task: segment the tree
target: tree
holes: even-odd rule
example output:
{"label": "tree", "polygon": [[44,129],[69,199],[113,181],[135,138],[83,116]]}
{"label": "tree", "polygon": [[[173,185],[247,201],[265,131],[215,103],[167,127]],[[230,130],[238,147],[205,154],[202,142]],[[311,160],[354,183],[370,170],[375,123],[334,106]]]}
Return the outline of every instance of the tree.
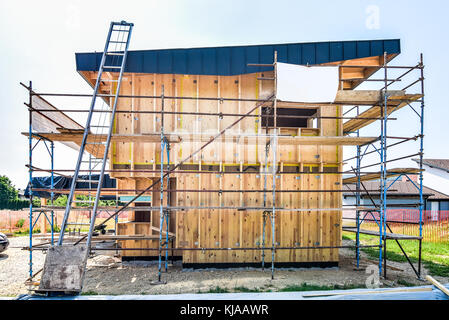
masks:
{"label": "tree", "polygon": [[0,175],[0,202],[4,202],[8,201],[17,200],[18,196],[18,192],[12,184],[11,180],[6,176],[2,175],[1,177]]}
{"label": "tree", "polygon": [[49,206],[50,205],[62,207],[65,207],[67,203],[67,195],[62,195],[54,199],[53,203],[50,201],[48,201]]}
{"label": "tree", "polygon": [[[75,199],[77,200],[76,206],[83,207],[88,207],[93,206],[93,202],[90,202],[89,197],[86,195],[76,195]],[[52,205],[61,207],[65,207],[67,204],[67,195],[61,195],[53,201],[53,205],[50,200],[48,205]],[[116,205],[116,201],[114,200],[100,200],[99,202],[99,206],[114,206]],[[95,201],[95,197],[91,197],[91,201]],[[81,202],[81,201],[85,201],[86,202]]]}
{"label": "tree", "polygon": [[18,200],[18,192],[12,184],[9,178],[3,175],[0,178],[0,209],[4,209],[17,210],[27,207],[29,204],[29,202],[25,200]]}

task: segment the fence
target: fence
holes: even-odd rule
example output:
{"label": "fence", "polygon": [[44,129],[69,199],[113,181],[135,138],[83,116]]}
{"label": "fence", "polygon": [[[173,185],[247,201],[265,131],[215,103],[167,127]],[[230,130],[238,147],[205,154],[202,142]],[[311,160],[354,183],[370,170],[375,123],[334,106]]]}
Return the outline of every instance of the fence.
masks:
{"label": "fence", "polygon": [[[423,241],[432,242],[449,242],[449,211],[443,211],[423,210]],[[408,235],[419,236],[419,210],[415,209],[389,209],[386,213],[386,220],[393,232]],[[361,227],[362,229],[375,230],[379,228],[373,217],[378,220],[380,215],[376,212],[371,213],[367,213]]]}
{"label": "fence", "polygon": [[[15,211],[11,210],[0,210],[0,231],[12,233],[16,231],[22,231],[29,230],[29,208]],[[71,214],[69,219],[69,223],[89,223],[90,211],[86,210],[84,211],[76,211]],[[44,220],[46,220],[42,213],[38,221],[35,225],[35,228],[44,231],[44,229],[50,230],[50,224]],[[62,210],[58,210],[54,212],[54,224],[59,227],[65,212]],[[120,214],[119,221],[127,220],[129,212],[124,211]],[[96,217],[102,220],[110,216],[107,212],[100,212]],[[33,212],[33,219],[37,218],[40,212]],[[113,220],[111,220],[111,225],[113,228]],[[48,218],[50,219],[50,214],[48,214]]]}
{"label": "fence", "polygon": [[[449,242],[449,211],[439,211],[425,210],[423,213],[423,240],[431,242]],[[388,224],[394,233],[419,236],[419,210],[413,209],[391,209],[387,211],[387,220]],[[0,210],[0,231],[9,232],[13,232],[19,230],[25,230],[29,229],[29,209],[18,210],[20,211],[4,210]],[[378,230],[378,226],[374,220],[373,216],[378,220],[378,213],[374,212],[366,214],[365,219],[361,227],[362,229],[373,230]],[[91,212],[87,211],[76,211],[70,218],[69,223],[88,223]],[[45,218],[42,214],[37,224],[36,222],[36,227],[42,230],[50,228],[48,223],[44,223]],[[59,210],[54,213],[55,226],[59,226],[65,211]],[[129,212],[125,211],[120,214],[119,221],[127,220]],[[98,219],[106,218],[109,216],[107,212],[99,212]],[[39,213],[35,211],[34,215],[35,219]],[[111,220],[111,225],[113,228],[113,221]],[[360,216],[363,217],[363,212]]]}

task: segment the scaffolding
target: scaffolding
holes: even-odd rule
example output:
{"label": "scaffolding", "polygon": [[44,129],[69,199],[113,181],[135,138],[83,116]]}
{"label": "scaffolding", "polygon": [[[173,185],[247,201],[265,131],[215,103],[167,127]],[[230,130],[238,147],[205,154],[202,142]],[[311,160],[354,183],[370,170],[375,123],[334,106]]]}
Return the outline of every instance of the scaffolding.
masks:
{"label": "scaffolding", "polygon": [[[417,277],[421,278],[422,217],[424,205],[422,168],[424,128],[424,67],[422,53],[418,64],[411,66],[388,66],[385,52],[383,63],[379,68],[384,71],[384,79],[369,79],[382,83],[383,87],[379,91],[383,99],[371,105],[363,105],[369,109],[360,114],[360,105],[337,103],[345,107],[351,107],[342,116],[332,117],[316,115],[311,118],[349,120],[343,124],[354,123],[353,129],[344,132],[360,137],[360,128],[374,122],[379,122],[381,127],[379,136],[373,140],[356,145],[356,155],[343,161],[356,161],[356,165],[349,170],[338,171],[339,174],[352,174],[351,180],[341,190],[284,190],[276,188],[276,176],[284,174],[305,174],[309,171],[285,171],[279,168],[277,159],[280,137],[277,122],[279,118],[304,118],[304,116],[288,115],[278,115],[276,89],[268,99],[248,99],[221,97],[199,97],[165,96],[163,85],[160,95],[118,95],[117,98],[155,99],[161,102],[161,111],[117,110],[116,114],[123,113],[132,115],[142,113],[157,114],[161,115],[160,138],[160,170],[115,169],[112,167],[102,170],[101,174],[108,172],[135,172],[158,173],[161,177],[148,187],[140,190],[117,189],[103,191],[113,194],[123,191],[132,191],[137,194],[123,205],[116,207],[98,207],[98,212],[105,211],[109,213],[109,217],[95,226],[95,230],[104,230],[107,222],[114,218],[116,222],[121,213],[131,210],[136,211],[160,210],[159,236],[144,238],[158,242],[158,248],[122,248],[116,247],[116,251],[127,250],[143,250],[158,252],[158,277],[156,283],[162,283],[162,265],[164,261],[164,272],[168,271],[169,251],[173,251],[254,250],[261,250],[261,268],[265,268],[265,251],[271,250],[271,278],[275,277],[275,251],[280,250],[303,250],[349,248],[354,249],[357,269],[360,265],[361,248],[377,248],[379,252],[379,275],[387,276],[387,240],[393,240],[398,244]],[[264,179],[264,190],[232,190],[228,189],[174,190],[170,189],[170,175],[187,173],[248,174],[255,172],[227,172],[221,165],[217,170],[205,171],[199,166],[198,170],[185,170],[183,165],[215,141],[219,141],[226,132],[246,117],[266,118],[265,135],[257,135],[266,139],[264,163],[259,165],[259,171]],[[261,245],[254,247],[241,247],[221,248],[173,247],[173,236],[169,231],[170,212],[189,209],[212,210],[256,210],[261,212],[263,219],[263,233]],[[238,118],[229,125],[207,141],[183,160],[174,165],[170,165],[170,145],[177,142],[176,138],[164,132],[164,115],[184,115],[186,112],[164,110],[165,99],[186,99],[216,101],[238,101],[253,102],[254,106],[246,113],[199,112],[187,114]],[[30,81],[29,86],[22,84],[28,91],[30,99],[27,105],[29,112],[29,181],[30,195],[33,191],[32,184],[33,172],[43,172],[50,173],[52,177],[51,194],[52,205],[37,209],[33,208],[32,198],[30,196],[30,241],[28,249],[30,253],[30,280],[40,271],[33,274],[32,256],[33,250],[47,250],[54,242],[53,229],[53,211],[60,208],[53,205],[54,193],[67,193],[67,190],[54,190],[53,175],[68,175],[74,170],[68,169],[55,169],[53,164],[54,142],[51,138],[41,136],[33,131],[33,112],[88,112],[89,110],[70,109],[44,110],[33,106],[32,97],[56,96],[61,97],[93,97],[85,94],[41,93],[34,92]],[[280,246],[275,237],[276,214],[289,211],[301,214],[306,211],[351,211],[356,210],[356,227],[343,227],[343,231],[355,232],[356,240],[354,245],[324,246]],[[405,177],[413,183],[419,192],[419,236],[413,237],[393,233],[388,224],[387,213],[389,190],[400,177]],[[170,197],[173,191],[218,193],[218,195],[234,192],[245,193],[254,192],[263,193],[263,205],[258,207],[242,206],[170,206]],[[356,198],[355,207],[342,205],[338,208],[302,208],[300,203],[297,208],[276,207],[276,194],[299,192],[340,193],[352,191]],[[408,106],[419,117],[420,133],[412,137],[392,137],[387,135],[388,122],[396,119],[389,116],[402,106]],[[389,87],[400,82],[414,71],[419,72],[419,77],[401,90],[418,87],[421,92],[411,98],[401,98],[394,108],[389,103],[396,98],[387,96]],[[51,212],[51,243],[33,245],[33,229],[42,212]],[[32,143],[34,139],[50,144],[51,169],[33,167],[32,156],[34,147]],[[399,144],[419,140],[419,152],[391,159],[387,158],[387,150]],[[131,203],[156,188],[158,182],[160,189],[160,206],[130,207]],[[387,170],[388,163],[410,158],[419,155],[419,171]],[[417,240],[419,244],[419,258],[417,270],[399,242],[403,240]],[[363,230],[361,226],[368,216],[378,223],[379,232]],[[379,241],[378,245],[361,245],[360,234],[366,234],[378,237]],[[373,177],[380,179],[380,190],[368,190],[362,182]],[[362,160],[367,154],[379,154],[379,162],[362,166]],[[255,66],[271,66],[275,70],[273,78],[261,79],[276,82],[277,53],[275,51],[273,64],[248,64]],[[271,244],[266,244],[266,230],[268,221],[271,225]],[[112,236],[99,235],[97,239],[123,240],[116,234]],[[84,242],[89,234],[70,239],[75,244]],[[395,78],[391,78],[390,70],[406,70]],[[361,200],[364,195],[370,198],[372,205],[362,205]],[[379,192],[380,205],[375,202],[372,192]],[[96,94],[105,100],[116,96],[109,94]],[[272,206],[268,206],[267,195],[271,192],[273,198]],[[94,207],[72,207],[72,211],[90,209]],[[110,250],[112,249],[93,246],[92,251]],[[273,118],[272,134],[269,131],[268,119]],[[418,174],[420,182],[416,183],[409,176]],[[272,181],[272,189],[268,190],[267,181],[271,175]],[[256,110],[260,110],[264,105],[266,113],[253,114]],[[86,171],[90,173],[95,172],[90,163]],[[379,171],[361,170],[379,166]],[[392,176],[396,177],[392,183],[387,179]],[[355,111],[356,116],[344,116]],[[157,143],[158,137],[154,136],[152,142]],[[414,104],[419,104],[419,111],[414,108]],[[314,173],[320,174],[327,173],[322,170]],[[335,104],[318,104],[323,107]],[[46,189],[35,189],[35,191],[49,191]],[[369,66],[348,66],[344,67],[371,67]],[[89,187],[86,193],[96,189]],[[34,218],[34,212],[40,212],[38,216]],[[389,144],[392,139],[400,141]],[[355,184],[355,190],[348,187]],[[352,78],[340,81],[352,81]]]}

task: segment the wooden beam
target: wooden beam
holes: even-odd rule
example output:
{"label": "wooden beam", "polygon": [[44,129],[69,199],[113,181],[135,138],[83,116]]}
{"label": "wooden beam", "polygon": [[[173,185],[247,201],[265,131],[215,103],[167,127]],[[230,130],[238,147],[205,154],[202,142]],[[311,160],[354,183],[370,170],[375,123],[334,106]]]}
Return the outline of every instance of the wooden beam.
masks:
{"label": "wooden beam", "polygon": [[[111,137],[111,142],[151,142],[160,143],[160,133],[151,133],[149,134],[113,134]],[[72,131],[67,131],[59,133],[51,133],[43,132],[35,133],[52,141],[60,141],[58,142],[67,141],[74,142],[80,144],[83,136],[83,132],[79,131],[78,132]],[[89,134],[87,138],[87,142],[104,142],[108,139],[106,134]],[[181,141],[180,137],[177,135],[167,135],[167,137],[171,143],[177,143]],[[22,132],[23,135],[28,136],[28,132]]]}
{"label": "wooden beam", "polygon": [[[290,136],[278,136],[278,144],[283,145],[361,145],[372,142],[378,137],[360,137],[306,136],[300,136],[296,137]],[[111,142],[137,142],[160,143],[160,134],[156,133],[151,133],[147,134],[113,134],[111,138]],[[256,144],[266,144],[268,137],[236,135],[231,134],[215,140],[216,141],[247,144],[253,145]],[[82,137],[82,133],[36,133],[52,141],[68,141],[80,144]],[[178,136],[180,135],[168,135],[168,138],[171,143],[177,143],[183,141],[202,142],[206,142],[210,141],[211,137],[204,135],[193,135]],[[102,142],[106,141],[107,135],[103,134],[89,134],[87,142]],[[28,132],[22,132],[23,135],[28,136]]]}
{"label": "wooden beam", "polygon": [[[392,177],[397,176],[401,174],[406,174],[419,173],[421,169],[413,168],[397,168],[393,169],[387,170],[387,177]],[[373,173],[360,176],[360,180],[363,181],[367,181],[380,179],[381,172],[376,172],[378,173]],[[343,183],[345,184],[356,183],[357,181],[357,177],[355,176],[343,179]]]}
{"label": "wooden beam", "polygon": [[[383,101],[384,97],[382,93],[378,90],[338,90],[336,97],[334,102],[326,105],[363,105],[368,106],[377,105]],[[405,99],[412,95],[406,95],[404,91],[400,90],[390,90],[386,92],[390,98],[387,105],[396,106],[400,103],[399,99]],[[278,107],[287,108],[306,108],[310,105],[310,108],[316,108],[321,104],[316,103],[288,102],[278,101]]]}
{"label": "wooden beam", "polygon": [[[363,112],[358,116],[344,123],[343,128],[344,134],[348,134],[366,126],[377,120],[373,119],[358,119],[361,118],[380,118],[381,114],[382,107],[379,105],[375,105]],[[402,108],[407,105],[411,101],[415,101],[423,96],[420,94],[405,94],[403,95],[396,95],[390,96],[387,108],[388,115]]]}
{"label": "wooden beam", "polygon": [[427,280],[440,290],[449,297],[449,290],[445,287],[439,282],[429,275],[427,275],[426,278]]}

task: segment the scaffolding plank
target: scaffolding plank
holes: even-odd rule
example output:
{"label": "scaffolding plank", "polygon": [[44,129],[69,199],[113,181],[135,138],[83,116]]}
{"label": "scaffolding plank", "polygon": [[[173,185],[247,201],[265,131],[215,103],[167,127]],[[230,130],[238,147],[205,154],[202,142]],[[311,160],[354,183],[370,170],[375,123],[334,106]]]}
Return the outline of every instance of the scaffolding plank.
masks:
{"label": "scaffolding plank", "polygon": [[[383,93],[378,90],[338,90],[334,102],[329,105],[361,105],[370,106],[376,104],[383,101]],[[317,103],[290,102],[278,101],[278,107],[287,108],[296,108],[299,106],[303,107],[308,105],[312,108],[317,108]],[[405,92],[401,90],[390,90],[386,92],[391,98],[391,99],[404,96]],[[390,100],[390,104],[399,104]]]}
{"label": "scaffolding plank", "polygon": [[[360,119],[363,118],[377,118],[381,116],[382,105],[375,105],[363,112],[358,116],[356,118],[349,120],[343,124],[344,130],[344,134],[348,134],[366,126],[372,123],[377,120],[371,119]],[[403,95],[393,95],[389,97],[387,109],[388,115],[389,115],[393,112],[398,110],[407,105],[408,102],[419,100],[422,96],[421,94],[405,94]],[[375,104],[380,101],[376,101]]]}
{"label": "scaffolding plank", "polygon": [[[330,136],[278,136],[278,145],[361,145],[374,142],[378,137],[352,137]],[[153,133],[151,134],[112,134],[112,142],[137,142],[160,143],[160,134]],[[222,138],[216,139],[217,142],[225,142],[245,144],[264,144],[269,141],[268,137],[255,139],[258,136],[227,135]],[[43,133],[39,132],[38,135],[53,141],[70,141],[79,144],[82,138],[82,133],[73,132],[57,133]],[[167,137],[171,143],[177,143],[181,141],[204,142],[210,141],[211,137],[203,135],[203,136],[188,135],[181,137],[177,135],[168,135]],[[101,142],[106,141],[106,135],[102,134],[90,134],[87,140],[89,142]],[[28,136],[28,133],[24,132],[23,135]]]}
{"label": "scaffolding plank", "polygon": [[351,137],[329,136],[304,136],[300,137],[278,137],[278,145],[362,145],[373,142],[378,139],[375,137]]}
{"label": "scaffolding plank", "polygon": [[[392,233],[386,233],[382,235],[385,235],[386,239],[407,240],[420,240],[421,238],[422,237],[402,234]],[[359,233],[369,235],[380,237],[380,233],[377,231],[363,229],[359,229]],[[343,231],[351,232],[356,233],[357,233],[357,228],[355,227],[344,226],[342,227]]]}
{"label": "scaffolding plank", "polygon": [[[58,128],[77,129],[84,130],[83,126],[79,124],[74,120],[61,111],[57,112],[58,109],[47,101],[39,96],[33,94],[32,99],[32,108],[40,110],[41,111],[34,111],[32,114],[32,126],[33,130],[37,131],[46,132],[59,132]],[[50,110],[47,112],[42,110]]]}
{"label": "scaffolding plank", "polygon": [[[277,144],[280,145],[290,146],[309,145],[313,146],[322,145],[362,145],[374,142],[378,137],[353,137],[331,136],[293,136],[289,135],[283,136],[282,135],[277,137]],[[263,136],[258,136],[228,135],[216,141],[249,145],[264,145],[269,141],[269,137]],[[210,140],[207,136],[189,137],[194,141],[206,142]],[[183,137],[183,141],[189,139]]]}
{"label": "scaffolding plank", "polygon": [[[56,133],[36,132],[35,134],[39,135],[52,141],[67,142],[75,142],[76,144],[80,144],[83,137],[83,132],[71,130],[64,130],[65,132]],[[160,133],[150,134],[113,134],[111,138],[111,142],[155,142],[160,143],[161,139],[160,137]],[[107,134],[89,134],[87,138],[87,142],[105,142],[107,138]],[[166,137],[169,139],[170,143],[176,143],[182,140],[176,135],[167,135]],[[28,132],[23,132],[22,135],[28,136]]]}
{"label": "scaffolding plank", "polygon": [[[403,174],[411,174],[418,173],[422,170],[415,168],[396,168],[388,170],[387,171],[387,177],[392,177],[397,176]],[[373,173],[362,175],[360,177],[360,181],[367,181],[380,179],[381,173],[382,172],[375,172],[377,173]],[[349,184],[356,183],[357,181],[357,176],[352,176],[354,177],[350,177],[343,179],[343,183],[345,184]]]}

